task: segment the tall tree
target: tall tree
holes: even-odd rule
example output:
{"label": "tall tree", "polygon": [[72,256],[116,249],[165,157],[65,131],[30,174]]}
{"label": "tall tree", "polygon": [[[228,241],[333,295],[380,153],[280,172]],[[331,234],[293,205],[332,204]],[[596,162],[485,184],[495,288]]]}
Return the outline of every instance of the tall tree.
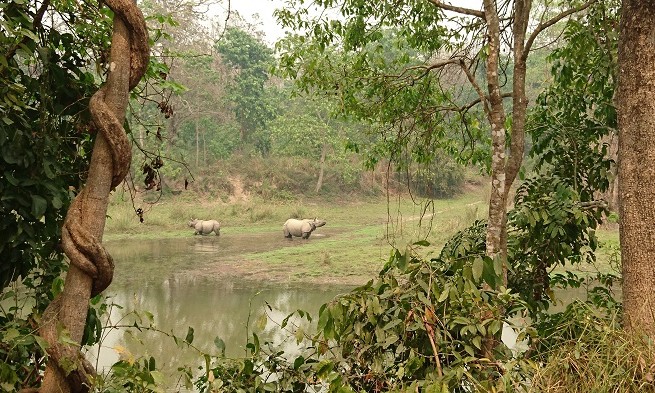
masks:
{"label": "tall tree", "polygon": [[139,82],[146,70],[149,58],[148,37],[144,18],[137,6],[129,0],[110,0],[105,2],[114,13],[114,23],[107,81],[92,97],[89,104],[93,124],[99,133],[95,141],[86,185],[73,201],[66,217],[62,231],[62,245],[70,261],[70,266],[63,291],[48,307],[44,313],[40,334],[49,342],[48,352],[50,356],[41,392],[89,391],[90,387],[89,376],[95,372],[75,345],[62,343],[60,335],[62,327],[68,332],[70,342],[81,343],[83,335],[90,298],[102,292],[111,282],[113,275],[113,261],[101,243],[104,230],[109,194],[123,179],[129,169],[131,154],[131,147],[123,128],[129,93]]}
{"label": "tall tree", "polygon": [[[335,152],[343,151],[343,142],[347,137],[344,131],[348,126],[345,122],[332,119],[331,114],[334,110],[335,102],[326,100],[318,101],[312,98],[300,97],[289,97],[285,95],[283,99],[287,102],[285,112],[279,114],[269,125],[271,134],[271,154],[300,157],[305,157],[319,162],[319,171],[315,188],[317,194],[322,187],[327,156],[329,152]],[[342,154],[337,153],[332,155],[337,156]]]}
{"label": "tall tree", "polygon": [[[541,9],[536,18],[531,14],[533,5],[531,0],[502,1],[484,0],[480,9],[463,7],[436,0],[383,1],[374,4],[353,0],[323,0],[312,3],[326,10],[318,15],[300,1],[290,2],[296,7],[277,11],[283,25],[307,32],[305,37],[289,39],[281,43],[281,65],[304,87],[311,85],[340,96],[344,110],[361,118],[395,127],[399,144],[411,134],[420,136],[423,152],[440,147],[458,151],[452,140],[474,145],[479,142],[491,144],[488,153],[491,176],[491,190],[486,241],[487,256],[506,259],[507,235],[507,202],[510,189],[520,169],[524,153],[527,100],[525,83],[528,56],[540,34],[549,27],[593,4],[593,0],[568,8]],[[380,54],[385,29],[395,29],[396,45],[412,48],[419,55],[414,57],[407,55],[389,60]],[[344,62],[329,56],[336,48],[342,50]],[[460,81],[468,81],[469,88],[462,90]],[[451,130],[459,124],[462,137]],[[511,83],[506,88],[508,74],[512,75]],[[340,18],[329,18],[336,12],[340,12]],[[504,101],[508,96],[512,101],[510,106]]]}
{"label": "tall tree", "polygon": [[655,258],[655,187],[655,75],[655,60],[655,4],[647,1],[625,0],[622,6],[619,31],[618,62],[618,90],[616,98],[618,113],[619,143],[619,192],[620,234],[623,286],[624,324],[627,329],[655,337],[655,266],[653,262]]}
{"label": "tall tree", "polygon": [[[233,114],[229,109],[227,86],[229,82],[229,70],[220,60],[219,56],[195,56],[191,55],[175,67],[173,71],[173,78],[184,86],[187,90],[175,97],[176,115],[180,121],[182,130],[186,128],[193,129],[195,136],[195,166],[204,165],[207,158],[207,139],[213,140],[220,139],[217,129],[223,128],[228,124],[233,125],[234,130],[238,126],[234,120]],[[224,147],[228,150],[231,144],[225,139]],[[236,135],[233,140],[239,140]]]}
{"label": "tall tree", "polygon": [[233,89],[230,98],[234,106],[235,116],[241,127],[241,141],[255,144],[261,152],[266,153],[268,149],[267,142],[255,139],[255,133],[265,127],[266,122],[273,118],[274,111],[266,95],[265,85],[269,78],[268,71],[273,62],[272,51],[261,39],[244,30],[234,27],[229,27],[223,39],[217,43],[217,49],[225,63],[231,67],[234,75]]}

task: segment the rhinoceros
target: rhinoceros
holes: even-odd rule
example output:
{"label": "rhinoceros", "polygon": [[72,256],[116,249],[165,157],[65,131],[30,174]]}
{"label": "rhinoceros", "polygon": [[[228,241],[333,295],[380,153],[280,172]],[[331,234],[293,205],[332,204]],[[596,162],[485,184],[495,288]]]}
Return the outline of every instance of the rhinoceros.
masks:
{"label": "rhinoceros", "polygon": [[213,232],[218,236],[220,235],[220,223],[215,220],[202,220],[192,219],[187,225],[195,229],[194,236],[199,234],[203,235],[207,235]]}
{"label": "rhinoceros", "polygon": [[304,239],[308,239],[312,232],[318,227],[324,226],[327,222],[324,220],[319,220],[315,218],[313,219],[288,219],[285,223],[283,227],[284,235],[287,238],[297,237],[301,237]]}

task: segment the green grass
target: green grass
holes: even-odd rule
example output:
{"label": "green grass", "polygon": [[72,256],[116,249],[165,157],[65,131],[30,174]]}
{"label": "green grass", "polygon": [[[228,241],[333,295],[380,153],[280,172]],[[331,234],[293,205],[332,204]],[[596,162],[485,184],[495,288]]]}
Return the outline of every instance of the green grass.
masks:
{"label": "green grass", "polygon": [[601,228],[596,233],[599,242],[596,254],[597,261],[596,268],[603,273],[611,272],[620,273],[620,252],[619,235],[618,226],[615,225],[608,228]]}
{"label": "green grass", "polygon": [[278,233],[282,239],[281,227],[284,221],[291,217],[316,217],[328,220],[327,226],[317,230],[308,241],[295,239],[286,247],[279,247],[270,251],[232,256],[228,259],[234,261],[249,261],[279,272],[288,272],[289,281],[302,281],[308,277],[354,278],[373,277],[388,259],[393,246],[402,249],[419,240],[428,240],[432,246],[415,250],[423,255],[438,252],[447,239],[454,233],[486,215],[485,201],[488,196],[483,192],[470,192],[451,200],[414,201],[409,198],[381,198],[357,201],[330,202],[309,200],[304,202],[272,203],[259,200],[232,204],[227,204],[220,201],[194,201],[188,198],[168,199],[145,209],[144,222],[140,223],[130,203],[115,198],[109,209],[105,240],[189,238],[194,231],[186,226],[189,219],[194,218],[220,220],[222,227],[222,235]]}
{"label": "green grass", "polygon": [[[389,258],[393,246],[403,251],[410,246],[417,254],[428,257],[438,254],[444,244],[455,232],[469,226],[474,220],[486,217],[488,193],[478,190],[474,190],[452,199],[421,202],[399,197],[337,202],[309,200],[302,202],[274,202],[258,200],[229,204],[220,201],[196,200],[187,196],[164,200],[145,209],[144,222],[140,223],[130,203],[116,197],[110,207],[105,240],[189,238],[194,231],[186,225],[191,218],[216,219],[222,223],[222,237],[234,235],[278,233],[282,236],[281,229],[283,222],[289,217],[317,217],[327,220],[327,226],[318,229],[308,241],[296,239],[286,247],[277,247],[270,251],[242,254],[229,257],[234,262],[243,261],[288,275],[290,281],[301,281],[308,277],[342,278],[347,277],[374,277]],[[599,244],[596,266],[580,266],[582,272],[610,271],[617,259],[618,230],[605,228],[598,231]],[[421,247],[412,245],[419,240],[427,240],[431,246]]]}
{"label": "green grass", "polygon": [[[309,201],[301,202],[275,202],[256,200],[231,204],[226,204],[219,200],[194,200],[187,198],[167,199],[154,205],[135,204],[144,210],[144,222],[140,223],[138,218],[130,201],[126,201],[119,195],[115,195],[109,207],[106,229],[106,239],[111,240],[123,238],[154,238],[184,236],[192,229],[187,229],[187,223],[191,218],[206,219],[215,219],[221,222],[221,226],[237,233],[265,231],[272,227],[279,228],[286,219],[293,217],[319,217],[327,220],[330,227],[341,228],[353,227],[359,228],[388,222],[391,229],[402,232],[408,228],[407,224],[395,225],[398,221],[413,217],[417,224],[424,207],[407,199],[389,199],[379,198],[355,202],[350,201],[340,202]],[[434,217],[445,215],[450,221],[439,220],[439,224],[448,227],[460,227],[463,222],[470,222],[475,209],[479,209],[476,216],[483,217],[485,196],[478,193],[470,193],[451,200],[441,200],[430,202],[426,214],[443,211]]]}

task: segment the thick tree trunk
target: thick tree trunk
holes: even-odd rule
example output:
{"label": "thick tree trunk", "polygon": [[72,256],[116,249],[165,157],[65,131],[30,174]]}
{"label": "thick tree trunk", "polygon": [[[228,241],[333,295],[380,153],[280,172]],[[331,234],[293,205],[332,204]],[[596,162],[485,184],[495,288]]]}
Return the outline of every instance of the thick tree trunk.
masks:
{"label": "thick tree trunk", "polygon": [[[59,337],[60,325],[65,328],[74,342],[81,343],[84,330],[90,297],[102,291],[111,281],[113,273],[113,262],[102,246],[101,241],[103,236],[109,195],[111,188],[119,184],[128,172],[131,156],[131,147],[122,127],[129,98],[129,90],[136,85],[145,71],[148,58],[147,35],[145,22],[138,8],[129,0],[110,0],[106,2],[115,13],[108,78],[106,84],[91,98],[90,105],[91,115],[96,126],[100,131],[97,136],[93,151],[86,185],[71,204],[62,231],[62,245],[71,263],[61,295],[50,304],[44,313],[40,334],[48,341],[50,357],[40,392],[54,392],[89,391],[89,374],[93,374],[93,369],[76,347],[60,343]],[[75,366],[67,376],[58,364],[63,361]]]}
{"label": "thick tree trunk", "polygon": [[625,0],[622,7],[618,53],[619,65],[619,78],[617,98],[619,134],[619,164],[618,168],[619,184],[620,233],[623,283],[624,324],[626,329],[643,333],[655,338],[655,146],[655,30],[655,3],[647,1]]}
{"label": "thick tree trunk", "polygon": [[324,168],[325,164],[326,154],[328,146],[327,143],[323,143],[321,156],[320,161],[320,168],[318,180],[316,186],[315,191],[317,194],[320,190],[322,186],[324,173]]}
{"label": "thick tree trunk", "polygon": [[[113,174],[112,170],[113,160],[106,140],[103,134],[98,134],[94,146],[86,185],[82,202],[82,223],[87,230],[101,242],[103,236],[106,218],[106,213]],[[93,279],[75,265],[71,263],[65,282],[64,289],[61,295],[60,322],[66,327],[70,334],[70,338],[75,342],[81,343],[85,325]],[[114,60],[129,54],[129,42],[127,29],[122,21],[116,17],[114,27],[111,51],[111,58],[116,67],[109,74],[107,82],[108,88],[107,99],[115,114],[119,115],[121,122],[124,118],[128,100],[129,64],[129,58],[125,61]],[[56,393],[69,391],[69,387],[60,368],[51,360],[47,366],[44,382],[40,392],[49,392]]]}

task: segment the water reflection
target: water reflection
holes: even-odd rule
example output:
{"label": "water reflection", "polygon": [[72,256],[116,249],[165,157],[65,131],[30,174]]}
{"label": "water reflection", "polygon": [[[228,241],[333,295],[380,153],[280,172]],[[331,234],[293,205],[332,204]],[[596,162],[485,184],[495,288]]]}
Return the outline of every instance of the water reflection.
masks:
{"label": "water reflection", "polygon": [[[241,242],[211,236],[186,239],[113,242],[109,244],[110,251],[118,262],[116,279],[107,292],[115,303],[124,307],[112,309],[111,319],[114,324],[132,325],[135,317],[123,318],[133,311],[148,311],[154,315],[154,325],[158,330],[184,338],[190,325],[194,330],[194,345],[202,351],[215,354],[220,353],[213,341],[218,336],[226,343],[226,356],[239,357],[245,355],[246,338],[251,335],[263,313],[265,304],[269,304],[272,310],[266,309],[271,317],[278,322],[298,308],[316,315],[320,305],[349,288],[330,286],[286,286],[247,282],[232,278],[215,278],[184,274],[188,266],[215,262],[224,255],[230,255],[262,249],[267,243],[269,248],[290,246],[288,242],[278,236],[269,244],[266,238],[248,242],[253,246],[249,249]],[[155,331],[131,329],[111,330],[104,340],[98,356],[96,347],[90,355],[97,360],[99,369],[106,369],[119,359],[119,355],[153,356],[158,362],[158,368],[173,372],[178,366],[199,364],[201,359],[196,351],[176,345],[173,339]],[[263,332],[258,332],[261,341],[270,340],[284,344],[287,350],[293,348],[293,340],[289,340],[269,321]],[[147,318],[140,323],[148,324]]]}
{"label": "water reflection", "polygon": [[[146,281],[160,282],[166,278],[186,273],[191,270],[198,270],[205,265],[237,258],[244,254],[263,252],[289,247],[302,247],[309,243],[301,241],[290,241],[282,236],[281,232],[251,234],[249,233],[224,235],[218,236],[190,236],[186,238],[141,240],[126,240],[107,242],[107,247],[117,263],[114,280],[112,287]],[[324,238],[330,238],[335,232],[325,231]]]}
{"label": "water reflection", "polygon": [[[123,306],[112,310],[111,318],[114,323],[131,326],[134,319],[122,320],[123,316],[134,310],[148,311],[154,315],[154,326],[161,331],[184,338],[190,325],[194,330],[194,345],[203,352],[219,354],[213,339],[219,336],[226,344],[226,355],[232,357],[243,357],[249,332],[257,330],[256,325],[267,302],[273,309],[268,313],[277,323],[296,309],[306,310],[316,317],[319,306],[340,293],[346,292],[350,288],[330,286],[322,287],[316,285],[287,287],[243,280],[186,274],[189,270],[247,253],[266,251],[284,247],[302,247],[303,242],[289,242],[278,234],[259,235],[245,234],[244,235],[196,237],[181,239],[124,241],[109,243],[108,248],[118,262],[116,279],[108,291],[114,302]],[[175,342],[164,334],[146,330],[112,330],[105,340],[97,358],[99,369],[105,369],[118,360],[120,352],[129,357],[128,353],[138,356],[153,356],[158,362],[158,368],[171,377],[180,365],[200,365],[201,359],[196,351],[177,346]],[[295,341],[287,339],[270,321],[263,332],[258,332],[262,341],[271,340],[282,343],[285,351],[293,350]],[[557,290],[558,303],[550,310],[557,311],[574,298],[585,298],[587,288]],[[506,327],[503,340],[514,348],[517,333]],[[175,383],[172,377],[170,383]]]}

